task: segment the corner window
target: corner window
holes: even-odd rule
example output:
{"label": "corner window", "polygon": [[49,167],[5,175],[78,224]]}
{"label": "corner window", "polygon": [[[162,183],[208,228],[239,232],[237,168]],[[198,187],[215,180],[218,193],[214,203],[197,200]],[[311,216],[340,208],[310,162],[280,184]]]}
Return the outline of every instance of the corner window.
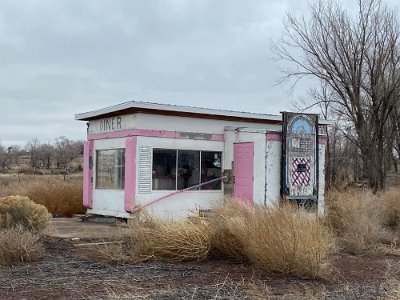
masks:
{"label": "corner window", "polygon": [[125,173],[125,149],[110,149],[106,150],[96,150],[96,189],[124,189]]}
{"label": "corner window", "polygon": [[[152,190],[179,190],[205,183],[211,180],[222,177],[221,165],[222,166],[221,160],[222,156],[222,152],[205,151],[183,150],[157,149],[153,149],[152,182]],[[217,181],[192,189],[195,190],[221,190],[221,181]]]}

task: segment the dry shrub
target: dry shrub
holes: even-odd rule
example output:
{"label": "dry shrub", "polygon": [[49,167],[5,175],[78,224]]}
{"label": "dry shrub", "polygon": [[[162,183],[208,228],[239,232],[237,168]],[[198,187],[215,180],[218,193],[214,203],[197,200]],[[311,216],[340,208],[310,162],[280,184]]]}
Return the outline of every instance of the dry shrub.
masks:
{"label": "dry shrub", "polygon": [[44,229],[47,225],[51,216],[43,205],[37,204],[32,201],[27,197],[16,195],[18,196],[9,196],[0,198],[0,228],[6,228],[11,227],[15,225],[21,225],[27,227],[31,229],[38,230]]}
{"label": "dry shrub", "polygon": [[385,227],[386,219],[386,203],[382,198],[365,191],[355,190],[350,190],[345,193],[334,191],[330,191],[326,198],[327,214],[327,221],[339,238],[345,250],[351,253],[359,254],[376,249],[380,243],[391,243],[393,239],[391,232]]}
{"label": "dry shrub", "polygon": [[28,230],[21,225],[18,225],[13,227],[5,229],[0,229],[0,264],[6,264],[18,261],[24,262],[25,261],[34,261],[38,259],[42,256],[44,249],[42,244],[38,235]]}
{"label": "dry shrub", "polygon": [[[214,215],[219,219],[223,220],[224,226],[229,229],[229,235],[217,241],[217,245],[224,245],[228,247],[236,247],[236,249],[224,249],[225,253],[244,253],[250,261],[266,270],[282,274],[291,274],[302,277],[316,277],[324,267],[330,254],[334,251],[335,247],[332,235],[326,226],[313,215],[299,211],[287,205],[267,207],[261,206],[248,207],[229,200],[223,208],[218,208],[219,214]],[[213,220],[210,224],[219,224],[218,220]],[[212,232],[219,232],[217,228]]]}
{"label": "dry shrub", "polygon": [[395,188],[391,188],[380,195],[380,196],[386,204],[385,223],[387,226],[393,229],[399,229],[400,227],[400,190]]}
{"label": "dry shrub", "polygon": [[81,214],[85,212],[82,201],[83,192],[81,183],[69,183],[57,182],[59,183],[45,184],[35,184],[28,187],[27,192],[28,197],[36,203],[44,205],[54,216],[59,216],[70,217],[74,214]]}
{"label": "dry shrub", "polygon": [[303,277],[316,277],[321,271],[325,265],[330,254],[334,251],[335,247],[333,237],[328,229],[315,215],[300,211],[288,205],[282,205],[284,206],[267,208],[261,207],[255,207],[249,228],[246,252],[252,261],[272,271],[284,274],[292,274]]}
{"label": "dry shrub", "polygon": [[209,223],[212,231],[212,252],[221,255],[237,259],[245,260],[246,258],[243,242],[239,234],[243,227],[246,226],[246,219],[250,218],[249,214],[251,213],[249,209],[238,201],[231,199],[224,204],[217,204],[213,210],[213,213],[209,219]]}
{"label": "dry shrub", "polygon": [[133,260],[140,261],[140,260],[157,259],[171,261],[181,261],[202,260],[206,258],[211,248],[211,232],[207,223],[201,220],[193,221],[162,221],[156,220],[146,217],[144,221],[135,221],[132,228],[133,240]]}

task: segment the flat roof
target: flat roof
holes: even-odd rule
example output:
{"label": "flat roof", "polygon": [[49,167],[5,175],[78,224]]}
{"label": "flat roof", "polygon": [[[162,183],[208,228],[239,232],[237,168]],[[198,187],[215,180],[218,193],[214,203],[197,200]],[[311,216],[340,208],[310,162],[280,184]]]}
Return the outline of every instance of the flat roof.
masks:
{"label": "flat roof", "polygon": [[[210,119],[217,119],[230,120],[245,121],[261,123],[272,123],[276,124],[282,121],[282,115],[265,114],[227,110],[196,107],[175,105],[136,101],[130,101],[96,110],[74,115],[76,120],[87,121],[114,116],[140,112],[157,114],[190,117],[196,117]],[[330,125],[334,123],[329,120],[320,119],[318,124],[325,125]]]}

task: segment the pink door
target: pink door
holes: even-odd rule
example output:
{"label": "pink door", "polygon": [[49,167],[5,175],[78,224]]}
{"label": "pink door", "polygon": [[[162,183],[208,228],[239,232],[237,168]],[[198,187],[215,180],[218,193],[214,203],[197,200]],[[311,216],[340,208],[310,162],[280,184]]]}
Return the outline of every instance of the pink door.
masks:
{"label": "pink door", "polygon": [[234,143],[234,197],[242,199],[245,202],[249,204],[253,202],[253,182],[254,160],[254,143]]}

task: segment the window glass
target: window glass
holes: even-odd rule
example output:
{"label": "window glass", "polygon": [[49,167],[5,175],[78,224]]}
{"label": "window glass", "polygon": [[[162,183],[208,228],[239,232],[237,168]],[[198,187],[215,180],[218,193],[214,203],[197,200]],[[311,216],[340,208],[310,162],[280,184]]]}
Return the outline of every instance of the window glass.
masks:
{"label": "window glass", "polygon": [[196,185],[200,184],[200,151],[178,150],[178,163],[177,186],[178,190],[187,188]]}
{"label": "window glass", "polygon": [[153,156],[152,179],[152,190],[176,190],[176,155],[177,151],[175,150],[157,149],[153,149]]}
{"label": "window glass", "polygon": [[[222,177],[221,167],[222,163],[221,158],[221,152],[201,151],[201,181],[202,183],[218,178]],[[201,186],[201,190],[221,190],[221,181],[220,180]]]}
{"label": "window glass", "polygon": [[107,150],[96,150],[96,188],[101,189],[124,189],[125,173],[125,149],[111,149]]}
{"label": "window glass", "polygon": [[[194,186],[218,178],[222,177],[222,153],[213,151],[174,150],[168,149],[159,149],[155,148],[153,151],[152,178],[152,190],[179,190]],[[193,188],[193,190],[221,190],[222,185],[220,180],[205,185],[201,187]]]}

